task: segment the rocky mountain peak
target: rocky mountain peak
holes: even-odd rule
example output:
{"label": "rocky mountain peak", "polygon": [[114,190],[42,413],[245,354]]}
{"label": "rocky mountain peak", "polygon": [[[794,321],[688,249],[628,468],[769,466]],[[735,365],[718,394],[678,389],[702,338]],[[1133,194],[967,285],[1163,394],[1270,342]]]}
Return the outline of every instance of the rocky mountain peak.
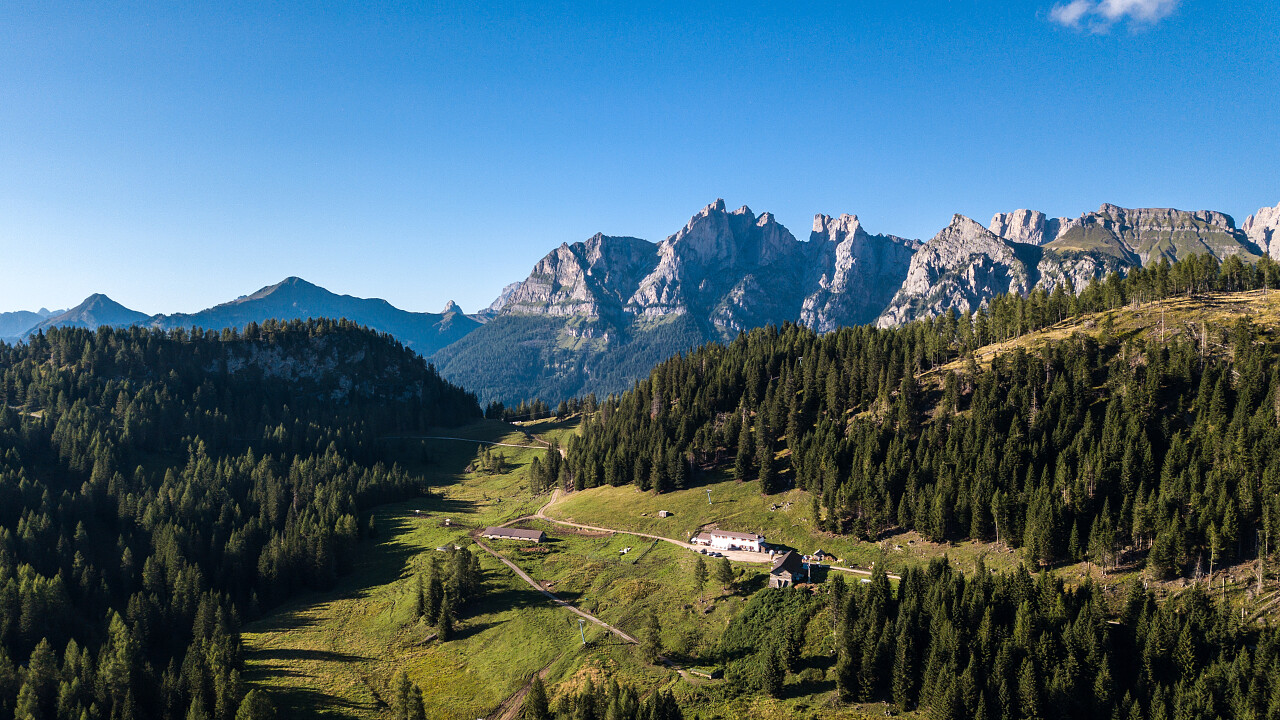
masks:
{"label": "rocky mountain peak", "polygon": [[840,242],[844,238],[858,232],[861,228],[859,219],[856,215],[842,214],[835,218],[824,214],[815,214],[810,241]]}
{"label": "rocky mountain peak", "polygon": [[801,308],[800,323],[824,333],[842,326],[870,323],[883,309],[905,278],[912,256],[920,246],[920,242],[887,235],[870,235],[862,227],[856,215],[842,214],[837,217],[819,214],[814,219],[809,244],[810,257],[808,264],[814,277],[806,283],[808,293]]}
{"label": "rocky mountain peak", "polygon": [[995,213],[988,228],[994,234],[1010,241],[1038,245],[1042,245],[1056,239],[1064,227],[1073,222],[1067,218],[1051,218],[1041,211],[1025,209],[1020,209],[1007,213]]}
{"label": "rocky mountain peak", "polygon": [[457,313],[462,314],[461,308],[453,301],[449,299],[440,314],[445,315],[452,313]]}
{"label": "rocky mountain peak", "polygon": [[1280,203],[1273,207],[1263,207],[1246,219],[1241,228],[1251,242],[1275,259],[1280,259]]}
{"label": "rocky mountain peak", "polygon": [[1035,282],[1035,263],[1019,256],[1018,246],[1034,253],[1036,248],[1002,239],[977,222],[961,214],[955,214],[950,224],[924,245],[911,259],[910,266],[901,287],[875,323],[880,327],[891,327],[921,316],[930,317],[954,309],[961,313],[977,309],[988,297],[1007,292],[1027,293]]}

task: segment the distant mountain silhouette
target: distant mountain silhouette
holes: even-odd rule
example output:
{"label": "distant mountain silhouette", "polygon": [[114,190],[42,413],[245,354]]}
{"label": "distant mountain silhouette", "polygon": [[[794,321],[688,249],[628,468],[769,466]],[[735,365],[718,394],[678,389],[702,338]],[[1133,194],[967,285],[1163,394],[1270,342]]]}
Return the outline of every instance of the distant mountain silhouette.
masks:
{"label": "distant mountain silhouette", "polygon": [[269,319],[343,318],[391,335],[421,355],[426,356],[462,337],[481,324],[465,315],[451,302],[441,314],[412,312],[399,309],[382,299],[368,299],[336,294],[297,277],[289,277],[281,282],[264,288],[250,295],[191,314],[158,315],[150,319],[150,325],[164,329],[195,326],[205,328],[243,327],[251,322],[261,323]]}
{"label": "distant mountain silhouette", "polygon": [[28,311],[0,312],[0,341],[12,342],[20,338],[30,329],[55,313],[44,308],[34,312]]}
{"label": "distant mountain silhouette", "polygon": [[[260,324],[269,319],[282,320],[317,318],[345,319],[390,335],[426,358],[478,327],[480,323],[462,313],[455,304],[449,303],[442,314],[411,312],[399,309],[382,299],[368,299],[336,294],[299,278],[291,277],[246,296],[194,313],[150,316],[127,308],[101,294],[92,295],[75,308],[43,319],[33,313],[5,313],[0,319],[8,323],[9,316],[16,316],[11,324],[17,329],[9,333],[8,325],[0,326],[0,337],[24,337],[55,327],[69,326],[95,329],[100,326],[123,327],[134,325],[168,329],[198,327],[206,329],[241,328],[252,322]],[[24,322],[27,315],[34,316],[34,322]]]}
{"label": "distant mountain silhouette", "polygon": [[50,316],[27,330],[23,335],[30,335],[54,327],[74,327],[94,329],[104,325],[114,327],[123,327],[131,325],[144,325],[150,319],[148,315],[125,307],[103,294],[95,293],[73,308],[59,314]]}

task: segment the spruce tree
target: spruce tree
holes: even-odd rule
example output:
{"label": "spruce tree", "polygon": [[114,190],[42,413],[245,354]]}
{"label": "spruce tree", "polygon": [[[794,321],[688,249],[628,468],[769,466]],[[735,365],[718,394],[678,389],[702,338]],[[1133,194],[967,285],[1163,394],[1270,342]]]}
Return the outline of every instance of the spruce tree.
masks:
{"label": "spruce tree", "polygon": [[552,720],[546,689],[539,674],[535,673],[530,682],[530,689],[526,695],[522,708],[522,720]]}

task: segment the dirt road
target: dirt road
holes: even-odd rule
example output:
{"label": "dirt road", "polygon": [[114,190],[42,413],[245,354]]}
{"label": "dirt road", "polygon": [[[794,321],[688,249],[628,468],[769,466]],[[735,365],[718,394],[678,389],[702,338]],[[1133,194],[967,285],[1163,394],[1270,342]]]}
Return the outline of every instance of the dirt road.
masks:
{"label": "dirt road", "polygon": [[[704,546],[695,545],[666,537],[635,531],[590,525],[555,519],[546,515],[545,511],[560,499],[562,492],[560,488],[556,488],[548,502],[541,507],[534,515],[521,517],[508,522],[504,526],[531,519],[537,519],[568,527],[599,532],[627,534],[670,543],[693,552],[704,550]],[[771,564],[774,558],[767,553],[760,553],[748,551],[719,551],[721,555],[735,562]],[[847,568],[827,564],[826,569],[868,577],[872,576],[872,571],[856,568]],[[900,576],[893,574],[886,574],[890,579],[901,580]]]}
{"label": "dirt road", "polygon": [[516,575],[550,599],[556,604],[565,608],[585,619],[616,635],[628,643],[639,644],[638,640],[617,628],[565,601],[543,587],[515,564],[499,553],[495,551],[478,538],[474,538],[474,542],[485,551],[511,569]]}

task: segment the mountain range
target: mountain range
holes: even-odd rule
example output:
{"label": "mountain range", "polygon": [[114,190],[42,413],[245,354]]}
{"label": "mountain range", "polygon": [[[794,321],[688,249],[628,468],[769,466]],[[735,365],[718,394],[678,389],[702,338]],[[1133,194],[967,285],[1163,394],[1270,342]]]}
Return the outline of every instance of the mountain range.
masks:
{"label": "mountain range", "polygon": [[295,277],[197,313],[147,316],[95,293],[70,311],[0,313],[0,340],[14,341],[52,327],[143,326],[162,329],[239,327],[269,319],[344,318],[391,335],[436,364],[444,377],[477,393],[482,399],[510,401],[536,397],[553,401],[590,392],[605,393],[624,390],[664,358],[708,341],[724,341],[750,328],[792,322],[824,332],[846,325],[867,324],[889,327],[947,312],[976,310],[995,294],[1061,287],[1080,289],[1095,278],[1163,259],[1174,260],[1201,253],[1253,261],[1265,255],[1280,259],[1280,206],[1261,209],[1237,228],[1232,217],[1219,212],[1145,208],[1128,209],[1106,204],[1077,218],[1052,217],[1029,208],[996,214],[987,226],[960,214],[928,242],[868,232],[855,215],[816,215],[807,240],[799,240],[769,212],[757,215],[745,206],[732,211],[717,199],[662,242],[599,233],[584,241],[562,244],[539,260],[525,280],[507,285],[489,307],[468,316],[451,301],[440,314],[404,311],[383,300],[339,295]]}
{"label": "mountain range", "polygon": [[496,315],[484,326],[436,354],[435,361],[444,376],[475,391],[483,398],[560,398],[588,392],[606,393],[624,390],[658,360],[708,341],[729,339],[743,330],[768,324],[799,323],[822,333],[844,325],[872,323],[886,328],[949,311],[974,311],[996,294],[1062,287],[1081,289],[1092,279],[1165,258],[1172,261],[1198,252],[1253,261],[1268,252],[1280,257],[1280,206],[1262,209],[1238,229],[1231,217],[1220,212],[1122,208],[1108,204],[1074,219],[1049,217],[1043,212],[1023,209],[995,215],[988,227],[960,214],[928,242],[866,232],[856,215],[816,215],[807,241],[798,240],[768,212],[756,216],[747,206],[730,211],[717,199],[661,243],[598,234],[585,241],[559,246],[536,264],[526,280],[505,290]]}
{"label": "mountain range", "polygon": [[427,357],[479,327],[480,322],[466,315],[451,301],[440,314],[412,312],[399,309],[382,299],[366,299],[336,294],[296,277],[291,277],[256,292],[196,313],[149,316],[125,307],[102,294],[91,295],[78,306],[57,314],[48,314],[22,330],[6,332],[0,338],[19,339],[55,327],[96,328],[103,325],[114,327],[141,326],[166,330],[180,328],[200,327],[205,329],[242,328],[251,322],[261,323],[269,319],[285,320],[315,318],[344,318],[395,337],[406,346]]}

